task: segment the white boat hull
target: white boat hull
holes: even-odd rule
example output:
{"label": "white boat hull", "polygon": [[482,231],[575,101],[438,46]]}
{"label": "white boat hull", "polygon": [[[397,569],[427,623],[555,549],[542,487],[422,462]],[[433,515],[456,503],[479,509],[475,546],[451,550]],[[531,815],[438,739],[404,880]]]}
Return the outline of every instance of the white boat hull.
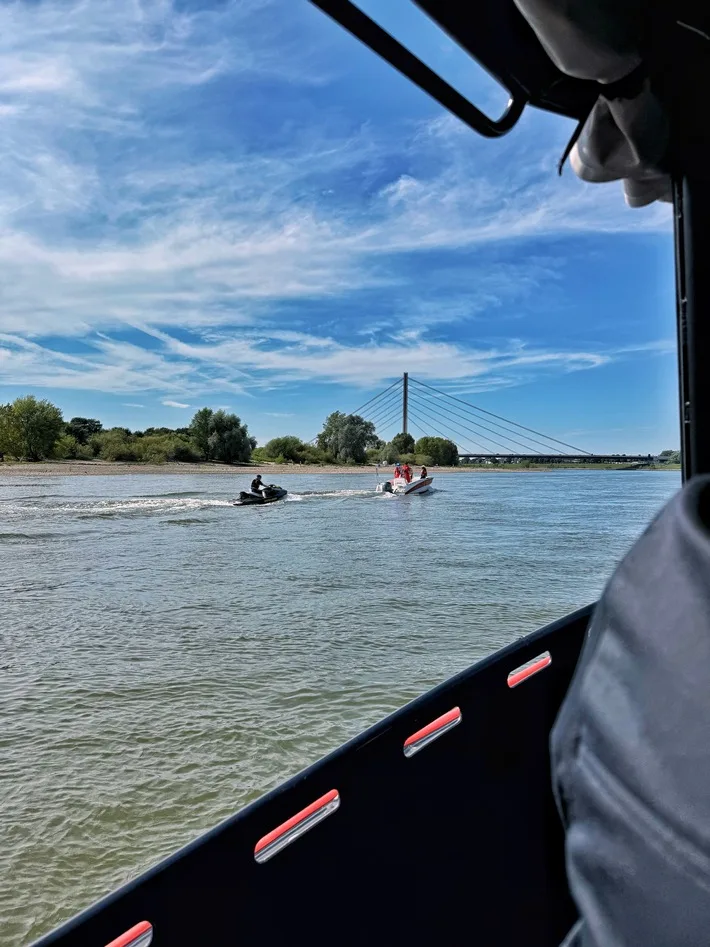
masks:
{"label": "white boat hull", "polygon": [[401,496],[415,494],[423,494],[429,492],[432,488],[432,477],[413,479],[410,483],[402,478],[396,478],[392,480],[377,484],[377,492],[386,492]]}

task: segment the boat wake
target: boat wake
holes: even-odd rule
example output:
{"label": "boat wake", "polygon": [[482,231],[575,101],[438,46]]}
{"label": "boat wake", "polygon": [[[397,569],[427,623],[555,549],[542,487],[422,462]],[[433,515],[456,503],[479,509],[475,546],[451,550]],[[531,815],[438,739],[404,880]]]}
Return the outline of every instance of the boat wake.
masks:
{"label": "boat wake", "polygon": [[290,493],[285,501],[307,501],[325,499],[346,499],[352,497],[373,497],[373,489],[342,489],[344,490],[324,491],[306,491],[299,493]]}
{"label": "boat wake", "polygon": [[83,519],[139,515],[155,515],[193,513],[213,508],[230,507],[231,503],[229,499],[198,497],[184,496],[141,497],[109,499],[83,503],[76,503],[54,506],[52,510],[62,514],[74,514]]}
{"label": "boat wake", "polygon": [[[197,491],[191,494],[184,492],[164,494],[109,498],[93,496],[59,502],[47,502],[47,497],[27,497],[8,498],[1,509],[7,519],[17,521],[40,515],[43,519],[55,516],[70,516],[80,520],[97,520],[113,518],[150,517],[173,517],[168,522],[197,522],[200,515],[213,510],[232,508],[234,498],[207,496],[204,492]],[[394,499],[391,493],[377,493],[372,489],[342,489],[338,490],[318,490],[290,493],[283,500],[287,503],[295,503],[383,501]]]}

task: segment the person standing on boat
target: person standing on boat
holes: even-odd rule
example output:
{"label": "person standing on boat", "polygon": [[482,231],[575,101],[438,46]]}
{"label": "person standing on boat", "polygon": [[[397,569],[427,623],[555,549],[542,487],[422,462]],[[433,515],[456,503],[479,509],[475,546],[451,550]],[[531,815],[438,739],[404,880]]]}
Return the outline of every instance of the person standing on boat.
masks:
{"label": "person standing on boat", "polygon": [[403,474],[399,461],[395,465],[393,475],[394,479],[402,478]]}
{"label": "person standing on boat", "polygon": [[412,472],[411,468],[408,463],[405,463],[402,469],[402,473],[407,483],[410,483],[412,479]]}
{"label": "person standing on boat", "polygon": [[423,465],[422,464],[420,475],[420,479],[424,479],[428,477],[427,468]]}

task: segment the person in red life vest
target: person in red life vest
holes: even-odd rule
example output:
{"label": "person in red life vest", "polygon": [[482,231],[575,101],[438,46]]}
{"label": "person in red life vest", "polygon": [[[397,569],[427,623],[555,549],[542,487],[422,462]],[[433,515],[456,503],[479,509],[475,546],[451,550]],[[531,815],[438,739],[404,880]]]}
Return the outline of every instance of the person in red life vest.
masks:
{"label": "person in red life vest", "polygon": [[405,463],[402,469],[403,475],[407,483],[410,483],[412,479],[412,472],[411,468],[408,463]]}
{"label": "person in red life vest", "polygon": [[424,479],[428,476],[427,469],[423,464],[421,468],[420,479]]}
{"label": "person in red life vest", "polygon": [[394,479],[398,479],[403,477],[402,469],[398,461],[395,465],[393,475]]}

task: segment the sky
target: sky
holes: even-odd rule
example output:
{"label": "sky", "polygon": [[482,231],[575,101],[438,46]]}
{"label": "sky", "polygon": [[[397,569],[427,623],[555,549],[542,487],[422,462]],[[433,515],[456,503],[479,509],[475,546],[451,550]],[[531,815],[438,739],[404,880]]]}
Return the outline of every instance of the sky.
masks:
{"label": "sky", "polygon": [[[620,184],[594,185],[578,182],[568,165],[560,179],[555,168],[573,127],[567,120],[529,109],[513,132],[498,141],[481,139],[304,0],[122,0],[22,0],[0,6],[0,403],[28,393],[56,402],[66,416],[97,416],[106,425],[183,427],[201,405],[235,411],[261,443],[285,432],[311,439],[332,410],[352,411],[405,372],[463,399],[592,452],[654,452],[678,446],[672,228],[669,207],[626,208]],[[363,0],[363,7],[490,114],[501,112],[506,94],[405,0]]]}

